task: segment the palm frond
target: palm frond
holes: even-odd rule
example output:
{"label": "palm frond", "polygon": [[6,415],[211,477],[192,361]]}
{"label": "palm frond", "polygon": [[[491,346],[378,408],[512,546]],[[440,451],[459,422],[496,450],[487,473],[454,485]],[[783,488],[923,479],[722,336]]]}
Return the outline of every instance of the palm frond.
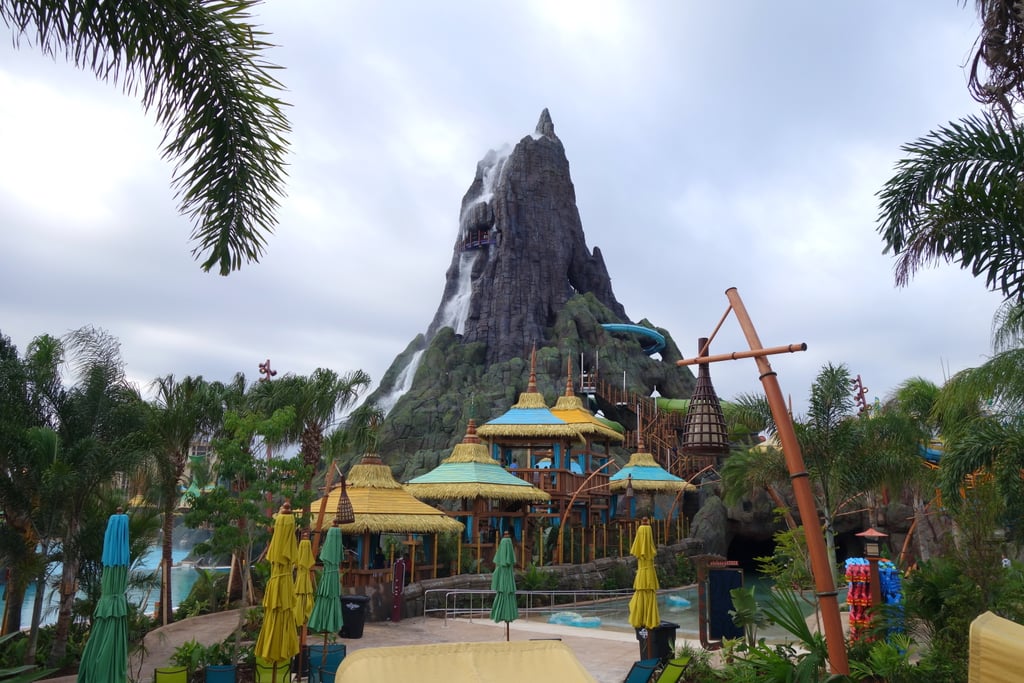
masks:
{"label": "palm frond", "polygon": [[896,172],[879,193],[880,200],[879,231],[886,245],[885,250],[896,255],[895,277],[897,286],[906,286],[920,268],[942,262],[956,263],[976,276],[984,275],[988,286],[1003,293],[1009,299],[1020,299],[1024,291],[1024,238],[1019,228],[1024,218],[1021,190],[1024,172],[1024,132],[1017,126],[1002,128],[988,114],[952,122],[903,147],[908,156],[896,163]]}
{"label": "palm frond", "polygon": [[180,210],[193,221],[193,256],[204,259],[201,266],[206,272],[216,267],[223,276],[262,256],[268,235],[273,231],[278,200],[283,193],[289,124],[283,112],[285,103],[273,95],[283,87],[271,73],[278,68],[262,58],[271,45],[263,39],[267,34],[248,23],[256,0],[200,0],[154,3],[143,0],[122,0],[118,2],[29,2],[25,0],[0,0],[0,19],[15,30],[15,43],[35,43],[46,55],[62,55],[78,67],[92,70],[99,78],[121,84],[128,94],[140,93],[144,109],[153,111],[164,130],[163,157],[176,163],[173,182]]}

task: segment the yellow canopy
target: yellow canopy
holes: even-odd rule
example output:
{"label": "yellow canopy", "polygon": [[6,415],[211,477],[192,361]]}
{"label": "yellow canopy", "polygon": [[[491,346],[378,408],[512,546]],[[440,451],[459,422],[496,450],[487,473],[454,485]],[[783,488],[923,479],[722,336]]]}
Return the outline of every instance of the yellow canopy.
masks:
{"label": "yellow canopy", "polygon": [[531,683],[596,683],[594,679],[566,644],[556,641],[514,641],[507,642],[443,643],[438,644],[361,649],[347,655],[337,670],[336,681],[415,681],[419,683]]}
{"label": "yellow canopy", "polygon": [[968,683],[1012,683],[1021,679],[1021,661],[1024,656],[1024,626],[998,616],[991,612],[986,612],[971,622],[969,640],[969,666]]}

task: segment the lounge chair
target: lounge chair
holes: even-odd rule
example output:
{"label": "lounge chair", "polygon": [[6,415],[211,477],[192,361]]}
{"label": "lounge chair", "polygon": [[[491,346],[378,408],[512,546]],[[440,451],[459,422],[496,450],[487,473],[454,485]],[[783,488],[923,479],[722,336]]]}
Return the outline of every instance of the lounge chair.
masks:
{"label": "lounge chair", "polygon": [[624,683],[648,683],[652,676],[655,669],[660,662],[659,658],[651,658],[634,662],[634,663],[624,679]]}
{"label": "lounge chair", "polygon": [[189,676],[187,667],[181,666],[179,667],[156,667],[154,674],[154,683],[188,683]]}
{"label": "lounge chair", "polygon": [[205,683],[237,683],[237,667],[234,665],[208,665],[205,669]]}
{"label": "lounge chair", "polygon": [[690,657],[687,656],[679,658],[671,659],[665,664],[664,668],[655,683],[677,683],[680,679],[686,667],[690,661]]}

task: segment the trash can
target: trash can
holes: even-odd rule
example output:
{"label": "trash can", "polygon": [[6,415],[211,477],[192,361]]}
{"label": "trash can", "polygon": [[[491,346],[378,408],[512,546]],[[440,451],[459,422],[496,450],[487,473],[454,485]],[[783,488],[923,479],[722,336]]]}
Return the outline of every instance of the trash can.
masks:
{"label": "trash can", "polygon": [[663,661],[674,657],[676,634],[679,625],[671,622],[661,621],[659,625],[650,629],[642,628],[636,630],[641,659],[657,658]]}
{"label": "trash can", "polygon": [[366,596],[356,595],[344,595],[340,598],[342,606],[343,625],[339,633],[341,637],[357,639],[362,637],[367,609],[370,598]]}

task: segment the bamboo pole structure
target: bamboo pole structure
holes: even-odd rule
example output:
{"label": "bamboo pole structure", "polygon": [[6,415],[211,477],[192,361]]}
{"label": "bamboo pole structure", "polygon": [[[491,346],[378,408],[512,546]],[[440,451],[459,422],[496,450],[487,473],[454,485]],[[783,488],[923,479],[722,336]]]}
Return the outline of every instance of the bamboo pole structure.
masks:
{"label": "bamboo pole structure", "polygon": [[749,357],[755,359],[768,403],[774,419],[805,533],[817,595],[820,604],[831,670],[837,674],[850,674],[840,613],[822,528],[818,525],[819,515],[813,498],[809,477],[789,412],[775,372],[767,359],[767,355],[806,350],[806,344],[796,344],[768,349],[763,347],[747,311],[735,287],[726,290],[725,294],[748,343],[751,351],[715,356],[706,356],[676,361],[679,366]]}

